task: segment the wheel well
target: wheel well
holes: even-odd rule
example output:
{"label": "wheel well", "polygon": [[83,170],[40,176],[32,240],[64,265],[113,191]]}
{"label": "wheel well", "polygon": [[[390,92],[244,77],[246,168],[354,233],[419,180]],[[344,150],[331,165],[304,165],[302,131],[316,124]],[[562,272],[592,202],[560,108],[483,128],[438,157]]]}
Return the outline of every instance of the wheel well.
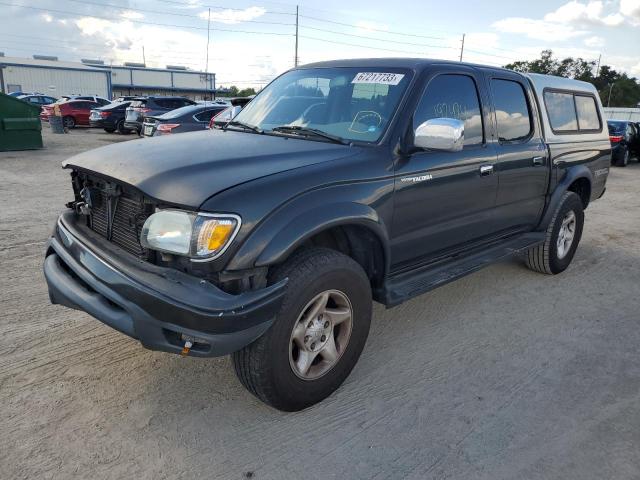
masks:
{"label": "wheel well", "polygon": [[568,191],[571,191],[579,195],[582,201],[583,207],[585,210],[589,204],[591,193],[591,184],[587,178],[582,177],[577,179],[568,187]]}
{"label": "wheel well", "polygon": [[382,285],[385,272],[385,256],[382,244],[378,236],[371,230],[365,227],[357,225],[347,225],[330,228],[322,231],[307,239],[299,248],[312,247],[310,246],[329,248],[340,252],[350,257],[363,267],[374,289]]}

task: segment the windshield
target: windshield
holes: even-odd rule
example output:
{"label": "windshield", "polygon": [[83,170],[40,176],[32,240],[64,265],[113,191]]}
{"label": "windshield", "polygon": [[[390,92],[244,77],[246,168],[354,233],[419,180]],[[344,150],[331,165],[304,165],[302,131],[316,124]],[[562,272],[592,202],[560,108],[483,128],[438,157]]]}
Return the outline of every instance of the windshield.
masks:
{"label": "windshield", "polygon": [[348,140],[370,142],[377,142],[386,129],[410,79],[410,74],[408,70],[394,68],[350,68],[315,68],[295,70],[284,74],[269,85],[238,114],[234,120],[261,129],[267,133],[277,127],[292,126],[318,130]]}

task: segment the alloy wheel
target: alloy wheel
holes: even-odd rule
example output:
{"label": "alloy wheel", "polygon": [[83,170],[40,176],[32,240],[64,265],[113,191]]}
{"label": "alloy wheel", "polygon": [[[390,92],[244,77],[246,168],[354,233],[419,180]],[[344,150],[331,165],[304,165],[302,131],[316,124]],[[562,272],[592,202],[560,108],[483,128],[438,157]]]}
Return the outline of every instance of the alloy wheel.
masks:
{"label": "alloy wheel", "polygon": [[291,368],[298,377],[304,380],[313,380],[321,377],[336,365],[346,349],[350,338],[353,324],[353,309],[348,298],[343,292],[336,290],[327,290],[316,295],[305,307],[295,323],[290,339],[289,358]]}
{"label": "alloy wheel", "polygon": [[563,259],[568,253],[573,243],[577,223],[575,213],[571,209],[563,219],[558,233],[557,246],[557,253],[558,259]]}

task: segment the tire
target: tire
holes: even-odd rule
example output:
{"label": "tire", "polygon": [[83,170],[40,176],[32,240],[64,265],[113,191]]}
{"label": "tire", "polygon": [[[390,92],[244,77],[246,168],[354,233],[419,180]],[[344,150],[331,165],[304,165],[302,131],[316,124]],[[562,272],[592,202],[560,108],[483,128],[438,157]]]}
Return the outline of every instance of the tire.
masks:
{"label": "tire", "polygon": [[114,128],[104,128],[104,131],[108,133],[113,133],[117,130]]}
{"label": "tire", "polygon": [[[361,266],[349,257],[333,250],[321,248],[310,248],[298,252],[273,272],[269,281],[276,282],[288,277],[286,290],[282,304],[273,324],[265,334],[248,346],[232,355],[232,360],[236,374],[244,387],[266,404],[283,411],[299,411],[321,401],[337,389],[345,380],[355,365],[364,347],[369,331],[372,308],[370,281]],[[323,311],[316,308],[325,301],[323,296],[327,294],[329,310]],[[302,361],[315,356],[314,364]],[[299,365],[311,365],[306,372]],[[349,308],[351,315],[350,320],[345,320]],[[315,347],[318,353],[306,351]]]}
{"label": "tire", "polygon": [[[544,243],[528,250],[525,257],[526,265],[532,270],[547,274],[558,274],[565,270],[571,262],[581,238],[584,222],[584,213],[581,199],[576,193],[568,191],[563,196],[546,231],[546,237]],[[568,229],[573,222],[573,230],[570,243],[565,240],[569,237]],[[564,231],[565,242],[561,243],[560,239],[561,230]],[[563,230],[563,223],[568,222],[567,227]]]}
{"label": "tire", "polygon": [[626,167],[628,164],[630,155],[629,150],[628,148],[625,148],[624,152],[618,161],[618,166],[622,167]]}
{"label": "tire", "polygon": [[63,126],[68,129],[72,129],[75,128],[76,124],[74,117],[70,116],[66,116],[64,117],[63,118]]}
{"label": "tire", "polygon": [[131,132],[132,131],[124,127],[124,120],[121,120],[117,122],[116,128],[120,134],[130,134]]}

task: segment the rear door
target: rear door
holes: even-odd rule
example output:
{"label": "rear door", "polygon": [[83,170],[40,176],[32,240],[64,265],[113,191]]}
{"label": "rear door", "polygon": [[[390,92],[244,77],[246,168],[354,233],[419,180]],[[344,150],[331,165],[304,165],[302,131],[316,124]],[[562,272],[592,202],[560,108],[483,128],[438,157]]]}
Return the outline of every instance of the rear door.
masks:
{"label": "rear door", "polygon": [[505,232],[531,230],[538,222],[544,205],[549,182],[549,157],[542,137],[535,100],[526,82],[519,74],[507,72],[492,73],[488,76],[489,88],[492,99],[495,128],[494,142],[497,154],[497,171],[499,184],[496,205],[496,221],[500,230]]}
{"label": "rear door", "polygon": [[449,67],[438,66],[437,70],[427,74],[424,80],[424,89],[413,115],[413,132],[421,123],[434,118],[453,118],[464,121],[464,146],[462,151],[456,152],[431,150],[416,152],[396,167],[392,237],[392,260],[396,270],[432,260],[480,242],[494,232],[493,217],[497,188],[497,177],[493,171],[496,158],[491,144],[486,139],[486,121],[490,112],[486,106],[488,100],[482,79],[475,69],[463,66]]}

